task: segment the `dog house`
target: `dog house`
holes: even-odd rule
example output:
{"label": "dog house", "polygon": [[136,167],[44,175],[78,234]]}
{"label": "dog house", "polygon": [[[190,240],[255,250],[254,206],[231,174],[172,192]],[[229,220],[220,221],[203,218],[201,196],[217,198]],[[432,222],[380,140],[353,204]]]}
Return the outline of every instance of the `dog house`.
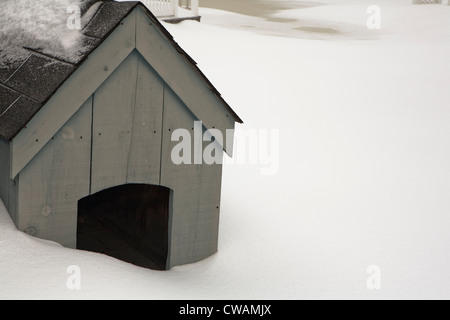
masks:
{"label": "dog house", "polygon": [[175,42],[162,25],[145,6],[138,2],[82,1],[82,29],[78,46],[70,50],[53,51],[37,38],[32,47],[24,43],[12,59],[0,64],[0,195],[18,229],[36,237],[57,242],[67,247],[100,252],[147,268],[164,269],[201,260],[217,252],[221,193],[222,163],[174,164],[170,153],[179,142],[171,136],[177,128],[195,132],[194,121],[202,121],[202,133],[213,128],[223,133],[224,140],[203,141],[201,146],[221,142],[220,149],[231,155],[233,134],[231,130],[242,121],[198,68],[195,63]]}

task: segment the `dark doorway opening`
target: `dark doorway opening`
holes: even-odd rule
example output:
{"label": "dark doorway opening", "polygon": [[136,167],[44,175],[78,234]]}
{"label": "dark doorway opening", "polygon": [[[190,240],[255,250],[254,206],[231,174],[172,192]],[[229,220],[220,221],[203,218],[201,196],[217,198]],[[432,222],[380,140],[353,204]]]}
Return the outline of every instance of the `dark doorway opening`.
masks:
{"label": "dark doorway opening", "polygon": [[114,187],[84,198],[78,202],[77,243],[77,249],[102,253],[139,266],[157,270],[167,270],[168,266],[169,240],[169,221],[171,206],[171,189],[162,186],[138,184],[128,184],[122,186]]}

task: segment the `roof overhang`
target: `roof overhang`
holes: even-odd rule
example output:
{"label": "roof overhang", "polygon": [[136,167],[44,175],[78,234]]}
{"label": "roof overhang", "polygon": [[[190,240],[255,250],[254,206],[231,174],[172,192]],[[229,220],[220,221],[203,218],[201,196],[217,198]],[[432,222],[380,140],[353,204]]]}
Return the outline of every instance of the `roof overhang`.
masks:
{"label": "roof overhang", "polygon": [[[234,112],[185,51],[181,49],[168,32],[143,4],[137,2],[132,10],[128,13],[96,49],[92,51],[27,124],[11,141],[11,163],[10,178],[14,179],[33,158],[79,109],[83,104],[102,84],[127,57],[133,50],[137,50],[155,70],[166,83],[191,111],[196,118],[202,122],[206,129],[216,129],[224,133],[228,130],[234,129],[235,122],[242,123],[238,115]],[[223,145],[224,151],[232,157],[233,141],[224,141]],[[222,135],[232,140],[234,135]]]}

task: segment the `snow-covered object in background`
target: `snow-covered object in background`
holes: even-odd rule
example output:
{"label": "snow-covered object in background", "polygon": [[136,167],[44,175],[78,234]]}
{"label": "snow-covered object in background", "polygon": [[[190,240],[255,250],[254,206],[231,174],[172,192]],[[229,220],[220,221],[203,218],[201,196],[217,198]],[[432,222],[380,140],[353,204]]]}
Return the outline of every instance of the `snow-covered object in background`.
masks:
{"label": "snow-covered object in background", "polygon": [[[155,16],[164,20],[168,20],[182,18],[194,18],[199,19],[199,0],[143,0],[141,1]],[[119,2],[124,2],[133,1],[135,0],[116,0]]]}
{"label": "snow-covered object in background", "polygon": [[413,0],[413,4],[442,4],[442,0]]}

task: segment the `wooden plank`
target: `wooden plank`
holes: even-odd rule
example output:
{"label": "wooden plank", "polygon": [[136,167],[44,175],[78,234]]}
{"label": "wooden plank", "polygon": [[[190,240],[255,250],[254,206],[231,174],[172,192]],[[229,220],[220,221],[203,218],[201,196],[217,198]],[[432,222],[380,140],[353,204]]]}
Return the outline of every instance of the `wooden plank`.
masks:
{"label": "wooden plank", "polygon": [[18,193],[18,219],[17,224],[19,229],[40,238],[55,241],[67,247],[76,248],[76,232],[77,206],[78,200],[89,194],[91,135],[92,99],[90,98],[79,110],[47,144],[19,174],[20,181]]}
{"label": "wooden plank", "polygon": [[9,178],[13,179],[28,163],[47,143],[73,115],[77,112],[80,107],[109,76],[116,68],[130,53],[135,47],[136,13],[134,12],[124,19],[120,26],[98,47],[64,84],[21,132],[14,139],[12,143],[12,169]]}
{"label": "wooden plank", "polygon": [[[173,198],[173,209],[171,238],[170,267],[183,264],[199,261],[211,255],[217,251],[220,204],[222,165],[217,164],[209,165],[184,164],[176,165],[172,162],[171,155],[172,149],[180,142],[171,140],[172,132],[177,129],[185,129],[193,133],[195,117],[171,89],[166,88],[165,93],[161,174],[161,185],[174,189]],[[194,147],[192,143],[191,153],[193,158]],[[205,142],[203,147],[211,143]]]}
{"label": "wooden plank", "polygon": [[10,143],[0,138],[0,197],[8,210],[9,202],[10,185],[9,181],[10,173],[9,175],[10,169]]}
{"label": "wooden plank", "polygon": [[160,161],[162,117],[164,84],[155,72],[136,50],[117,68],[111,76],[96,92],[94,96],[92,182],[91,194],[112,187],[128,183],[136,183],[159,184],[160,174]]}
{"label": "wooden plank", "polygon": [[17,224],[17,197],[18,177],[14,180],[10,180],[10,170],[11,166],[10,155],[11,147],[10,143],[0,138],[0,196],[7,210],[15,224]]}
{"label": "wooden plank", "polygon": [[136,183],[159,184],[160,170],[160,158],[162,127],[162,119],[164,95],[164,84],[162,80],[141,55],[139,55],[136,96],[136,101],[131,143],[128,161],[127,183]]}
{"label": "wooden plank", "polygon": [[17,203],[16,192],[18,180],[14,181],[10,179],[10,143],[0,138],[0,196],[13,221],[17,224],[17,218],[16,205]]}
{"label": "wooden plank", "polygon": [[128,164],[128,160],[130,156],[131,144],[135,112],[137,76],[138,62],[139,58],[137,53],[133,52],[114,72],[109,78],[94,94],[93,121],[92,171],[91,190],[91,194],[105,189],[127,183]]}
{"label": "wooden plank", "polygon": [[177,51],[167,38],[154,24],[140,6],[137,10],[136,47],[143,56],[173,91],[193,113],[197,119],[202,121],[207,129],[215,128],[222,132],[224,139],[224,150],[230,155],[232,155],[232,140],[227,143],[225,138],[226,134],[226,129],[234,129],[235,121],[233,117],[216,95],[195,70],[191,64],[184,55]]}

